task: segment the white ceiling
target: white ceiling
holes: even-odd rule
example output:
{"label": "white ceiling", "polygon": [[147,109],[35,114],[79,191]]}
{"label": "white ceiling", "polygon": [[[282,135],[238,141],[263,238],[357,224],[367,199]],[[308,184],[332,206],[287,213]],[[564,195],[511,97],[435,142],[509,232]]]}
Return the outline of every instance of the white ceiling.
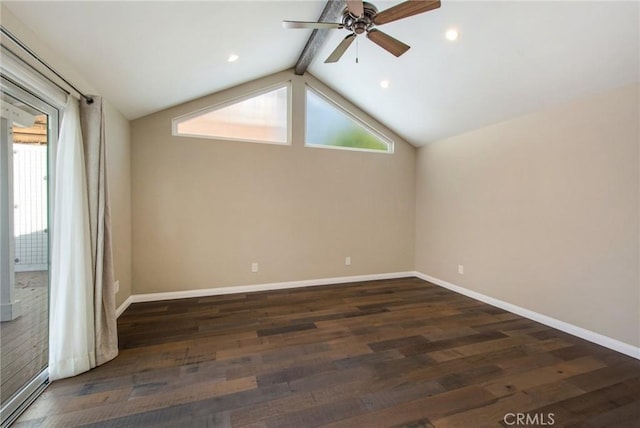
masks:
{"label": "white ceiling", "polygon": [[[359,64],[355,64],[355,42],[337,65],[322,62],[347,33],[334,29],[309,71],[417,146],[592,93],[639,81],[640,5],[637,1],[615,2],[527,2],[485,1],[444,2],[440,9],[379,27],[413,47],[403,57],[395,58],[365,38],[359,37]],[[11,12],[62,55],[130,120],[138,117],[293,66],[311,31],[281,29],[281,19],[316,21],[324,6],[325,1],[91,2],[3,2]],[[450,42],[444,39],[444,31],[455,26],[461,34],[458,41]],[[380,11],[400,1],[376,1]],[[235,64],[225,61],[231,52],[241,56]],[[381,79],[390,79],[391,87],[385,90],[378,85]]]}

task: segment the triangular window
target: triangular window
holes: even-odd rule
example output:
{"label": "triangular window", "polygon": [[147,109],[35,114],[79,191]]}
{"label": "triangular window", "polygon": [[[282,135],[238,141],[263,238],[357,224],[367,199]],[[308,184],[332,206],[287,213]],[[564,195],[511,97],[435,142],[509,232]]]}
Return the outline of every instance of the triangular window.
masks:
{"label": "triangular window", "polygon": [[393,153],[393,142],[387,138],[324,96],[307,86],[306,93],[306,120],[305,141],[307,146],[380,152]]}
{"label": "triangular window", "polygon": [[204,110],[186,115],[173,120],[173,135],[182,136],[279,144],[289,144],[290,140],[290,84],[288,83],[247,97],[211,107]]}

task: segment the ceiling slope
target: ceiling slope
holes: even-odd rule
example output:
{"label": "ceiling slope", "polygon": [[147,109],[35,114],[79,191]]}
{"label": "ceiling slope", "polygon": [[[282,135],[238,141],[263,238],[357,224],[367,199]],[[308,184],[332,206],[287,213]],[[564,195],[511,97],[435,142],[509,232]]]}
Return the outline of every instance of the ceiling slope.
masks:
{"label": "ceiling slope", "polygon": [[[324,64],[324,60],[347,33],[334,29],[309,67],[310,72],[410,142],[418,146],[536,110],[639,80],[639,2],[570,2],[444,1],[440,9],[381,26],[382,30],[412,47],[398,59],[361,36],[337,64]],[[7,8],[46,42],[75,65],[77,70],[124,114],[131,119],[294,66],[308,38],[310,30],[284,30],[281,20],[316,21],[327,2],[321,1],[98,2],[94,1],[60,2],[2,2]],[[455,43],[445,40],[444,32],[455,26],[461,35]],[[380,11],[400,1],[376,1]],[[226,62],[232,52],[240,56],[236,63]],[[380,88],[380,80],[389,80],[389,89]]]}
{"label": "ceiling slope", "polygon": [[[107,98],[129,119],[134,119],[186,101],[292,67],[311,32],[307,29],[291,35],[282,28],[281,22],[284,16],[298,16],[307,20],[316,20],[324,7],[324,1],[297,2],[285,1],[59,1],[28,2],[19,1],[3,1],[4,5],[20,20],[52,48],[63,55],[103,95]],[[239,55],[239,59],[233,63],[226,61],[231,54]]]}
{"label": "ceiling slope", "polygon": [[[639,81],[639,2],[594,2],[560,1],[553,2],[465,1],[459,2],[443,2],[440,9],[379,27],[412,48],[400,58],[395,58],[364,38],[359,37],[358,64],[355,63],[355,42],[339,63],[328,65],[322,63],[344,35],[340,30],[334,32],[309,68],[310,72],[377,118],[413,144],[421,145],[577,98]],[[459,39],[453,43],[445,39],[444,34],[450,28],[459,29]],[[391,83],[387,90],[380,88],[379,82],[384,79]]]}

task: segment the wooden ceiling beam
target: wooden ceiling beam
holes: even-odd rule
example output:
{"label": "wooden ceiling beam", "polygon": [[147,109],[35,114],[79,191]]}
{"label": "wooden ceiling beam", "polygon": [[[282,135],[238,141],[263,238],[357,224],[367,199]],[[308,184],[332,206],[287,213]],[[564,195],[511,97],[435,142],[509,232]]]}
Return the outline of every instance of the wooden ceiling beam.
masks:
{"label": "wooden ceiling beam", "polygon": [[[318,51],[326,39],[330,30],[324,29],[314,29],[307,42],[295,66],[295,75],[303,75],[315,57]],[[345,0],[328,0],[322,13],[317,22],[339,22],[345,7]]]}
{"label": "wooden ceiling beam", "polygon": [[47,144],[47,135],[27,134],[14,134],[12,139],[14,144],[37,144],[42,145]]}

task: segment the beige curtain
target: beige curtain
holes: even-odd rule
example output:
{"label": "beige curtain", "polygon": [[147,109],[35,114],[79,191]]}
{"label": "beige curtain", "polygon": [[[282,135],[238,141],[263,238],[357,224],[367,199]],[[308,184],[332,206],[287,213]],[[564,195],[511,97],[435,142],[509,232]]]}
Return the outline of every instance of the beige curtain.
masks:
{"label": "beige curtain", "polygon": [[111,233],[110,201],[107,179],[105,134],[105,127],[103,107],[103,101],[101,97],[93,96],[93,102],[89,103],[83,98],[80,103],[80,117],[83,140],[89,209],[89,219],[91,243],[92,268],[94,289],[94,311],[96,364],[100,365],[116,357],[118,352],[116,321],[115,293]]}

